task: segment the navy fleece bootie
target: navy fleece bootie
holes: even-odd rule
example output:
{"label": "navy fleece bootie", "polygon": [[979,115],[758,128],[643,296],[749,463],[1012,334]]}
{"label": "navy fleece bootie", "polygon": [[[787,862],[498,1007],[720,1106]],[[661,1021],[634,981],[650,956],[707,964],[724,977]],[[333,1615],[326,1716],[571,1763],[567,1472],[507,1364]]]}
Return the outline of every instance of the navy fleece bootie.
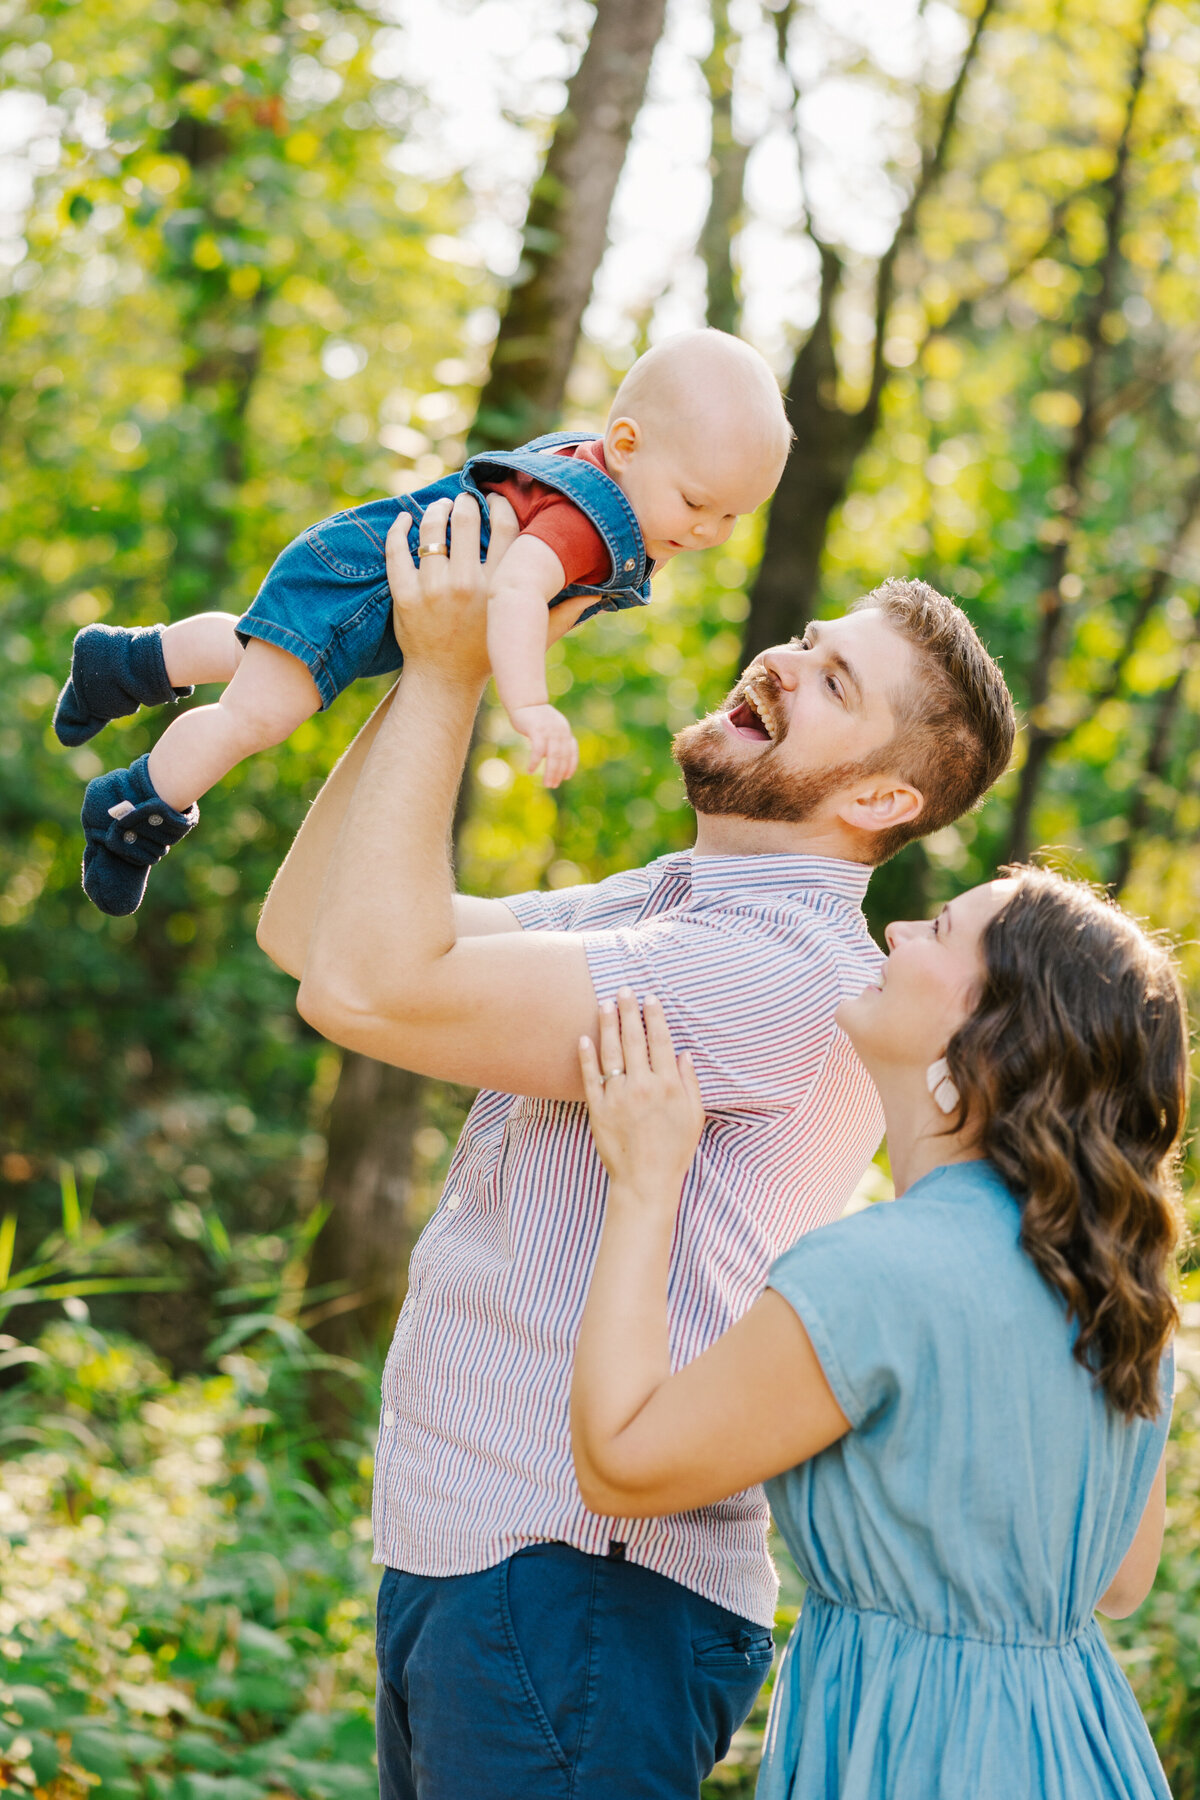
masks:
{"label": "navy fleece bootie", "polygon": [[141,704],[160,704],[191,695],[193,687],[173,687],[169,681],[163,655],[161,626],[132,629],[93,624],[80,631],[74,639],[71,674],[58,698],[53,723],[59,740],[73,747],[88,741],[110,720],[135,713]]}
{"label": "navy fleece bootie", "polygon": [[198,822],[198,806],[194,803],[185,814],[172,809],[153,789],[148,774],[148,756],[143,755],[127,769],[114,770],[88,783],[81,812],[86,840],[83,861],[83,889],[102,912],[119,917],[137,910],[145,890],[149,869]]}

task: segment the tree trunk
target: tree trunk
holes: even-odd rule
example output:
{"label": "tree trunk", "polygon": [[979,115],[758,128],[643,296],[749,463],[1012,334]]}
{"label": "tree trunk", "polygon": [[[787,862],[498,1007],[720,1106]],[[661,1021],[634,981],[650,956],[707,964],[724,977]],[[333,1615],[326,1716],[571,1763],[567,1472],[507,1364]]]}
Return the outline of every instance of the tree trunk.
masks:
{"label": "tree trunk", "polygon": [[[819,315],[793,366],[787,389],[788,414],[797,438],[770,511],[762,559],[751,595],[743,647],[743,664],[765,648],[802,632],[812,614],[819,587],[821,559],[830,516],[846,495],[857,460],[874,433],[889,372],[883,350],[899,254],[915,237],[920,206],[944,171],[965,88],[997,0],[982,0],[959,70],[944,106],[936,136],[925,150],[916,183],[892,241],[877,265],[875,280],[875,336],[869,392],[861,408],[850,413],[839,407],[837,394],[839,374],[835,345],[833,311],[841,281],[842,261],[836,249],[819,238],[810,219],[807,230],[821,257]],[[781,61],[786,65],[786,29],[778,33]]]}
{"label": "tree trunk", "polygon": [[413,1136],[420,1123],[424,1078],[360,1055],[346,1054],[330,1113],[324,1198],[331,1210],[318,1240],[322,1249],[321,1268],[309,1270],[312,1285],[336,1283],[340,1291],[322,1300],[310,1330],[323,1349],[353,1358],[387,1339],[403,1295],[407,1262],[417,1232],[411,1208]]}
{"label": "tree trunk", "polygon": [[1115,897],[1121,897],[1128,883],[1139,842],[1149,824],[1154,793],[1163,776],[1169,754],[1172,734],[1189,672],[1189,659],[1185,652],[1179,672],[1173,682],[1160,693],[1154,711],[1150,736],[1140,778],[1135,787],[1127,814],[1127,831],[1118,846],[1115,865],[1110,886]]}
{"label": "tree trunk", "polygon": [[[470,448],[509,447],[554,426],[559,414],[585,308],[607,240],[609,213],[664,19],[665,0],[600,0],[590,42],[568,90],[568,100],[531,199],[520,269],[500,325],[489,378],[480,399]],[[336,1286],[341,1303],[315,1322],[311,1334],[322,1348],[341,1354],[386,1340],[405,1289],[408,1258],[421,1223],[411,1215],[413,1136],[421,1120],[424,1079],[347,1051],[331,1111],[324,1193],[333,1208],[313,1247],[309,1276],[312,1287]],[[338,1389],[322,1383],[317,1397],[327,1428],[338,1425]],[[468,771],[457,804],[453,836],[456,846],[472,800]]]}
{"label": "tree trunk", "polygon": [[1121,239],[1127,202],[1132,129],[1138,101],[1144,82],[1153,0],[1149,0],[1143,12],[1141,34],[1135,50],[1121,134],[1116,145],[1113,167],[1102,189],[1106,197],[1105,248],[1100,267],[1100,282],[1085,311],[1079,330],[1089,352],[1082,369],[1079,398],[1081,411],[1063,465],[1061,487],[1064,499],[1047,554],[1047,579],[1039,599],[1040,618],[1035,652],[1028,674],[1028,724],[1025,759],[1020,770],[1003,860],[1023,862],[1031,850],[1033,809],[1058,736],[1047,714],[1058,662],[1067,634],[1070,613],[1062,593],[1075,521],[1079,512],[1084,471],[1103,434],[1100,401],[1100,375],[1107,356],[1102,322],[1114,303],[1121,258]]}
{"label": "tree trunk", "polygon": [[565,110],[559,119],[542,174],[534,185],[525,226],[522,256],[501,324],[470,440],[470,449],[508,448],[555,427],[574,355],[582,318],[606,244],[611,207],[664,22],[665,0],[599,0],[589,44],[569,86]]}
{"label": "tree trunk", "polygon": [[706,272],[706,319],[709,326],[736,335],[741,311],[731,247],[741,224],[745,171],[750,147],[739,143],[733,134],[732,109],[734,71],[731,54],[737,39],[730,26],[728,0],[712,0],[713,45],[704,65],[711,106],[710,203],[699,241]]}

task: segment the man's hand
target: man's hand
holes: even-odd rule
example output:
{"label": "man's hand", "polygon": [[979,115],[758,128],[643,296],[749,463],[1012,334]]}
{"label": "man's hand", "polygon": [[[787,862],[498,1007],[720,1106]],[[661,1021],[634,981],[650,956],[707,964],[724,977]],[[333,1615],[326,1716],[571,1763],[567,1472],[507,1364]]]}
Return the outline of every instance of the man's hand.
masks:
{"label": "man's hand", "polygon": [[472,495],[460,494],[453,503],[439,500],[429,507],[421,521],[420,546],[446,551],[448,523],[451,527],[449,553],[422,557],[419,569],[414,567],[407,540],[412,516],[401,512],[393,524],[386,541],[386,566],[393,599],[393,625],[407,665],[417,665],[474,688],[481,688],[489,674],[486,635],[486,603],[490,579],[505,551],[517,535],[517,521],[510,504],[500,496],[490,496],[491,537],[486,561],[481,564],[479,508]]}

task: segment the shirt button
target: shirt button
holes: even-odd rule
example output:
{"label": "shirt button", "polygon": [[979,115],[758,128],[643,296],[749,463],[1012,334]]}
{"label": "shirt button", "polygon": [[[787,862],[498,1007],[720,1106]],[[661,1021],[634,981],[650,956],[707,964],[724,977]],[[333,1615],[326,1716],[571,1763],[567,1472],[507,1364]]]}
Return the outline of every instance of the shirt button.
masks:
{"label": "shirt button", "polygon": [[635,566],[635,559],[631,558],[627,558],[624,564],[624,568],[626,572],[632,571]]}
{"label": "shirt button", "polygon": [[395,1425],[396,1417],[394,1409],[389,1407],[383,1412],[382,1421],[385,1427],[390,1429]]}
{"label": "shirt button", "polygon": [[447,1210],[453,1212],[458,1210],[462,1203],[463,1196],[457,1192],[453,1192],[447,1197],[446,1204]]}
{"label": "shirt button", "polygon": [[135,831],[131,830],[127,830],[122,834],[123,840],[128,844],[134,844],[137,840],[137,835]]}

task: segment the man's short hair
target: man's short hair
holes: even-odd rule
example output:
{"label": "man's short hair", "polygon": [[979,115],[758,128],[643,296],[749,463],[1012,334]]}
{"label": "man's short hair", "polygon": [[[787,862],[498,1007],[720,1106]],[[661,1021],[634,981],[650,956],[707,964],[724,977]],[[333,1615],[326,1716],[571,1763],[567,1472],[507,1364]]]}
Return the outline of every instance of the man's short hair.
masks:
{"label": "man's short hair", "polygon": [[973,808],[1009,765],[1015,733],[1013,702],[1000,670],[960,607],[922,580],[891,578],[858,601],[850,611],[876,609],[916,653],[918,678],[891,697],[897,723],[892,740],[882,753],[890,770],[913,784],[923,796],[924,806],[915,819],[875,835],[872,861],[882,863],[912,840],[938,830]]}

